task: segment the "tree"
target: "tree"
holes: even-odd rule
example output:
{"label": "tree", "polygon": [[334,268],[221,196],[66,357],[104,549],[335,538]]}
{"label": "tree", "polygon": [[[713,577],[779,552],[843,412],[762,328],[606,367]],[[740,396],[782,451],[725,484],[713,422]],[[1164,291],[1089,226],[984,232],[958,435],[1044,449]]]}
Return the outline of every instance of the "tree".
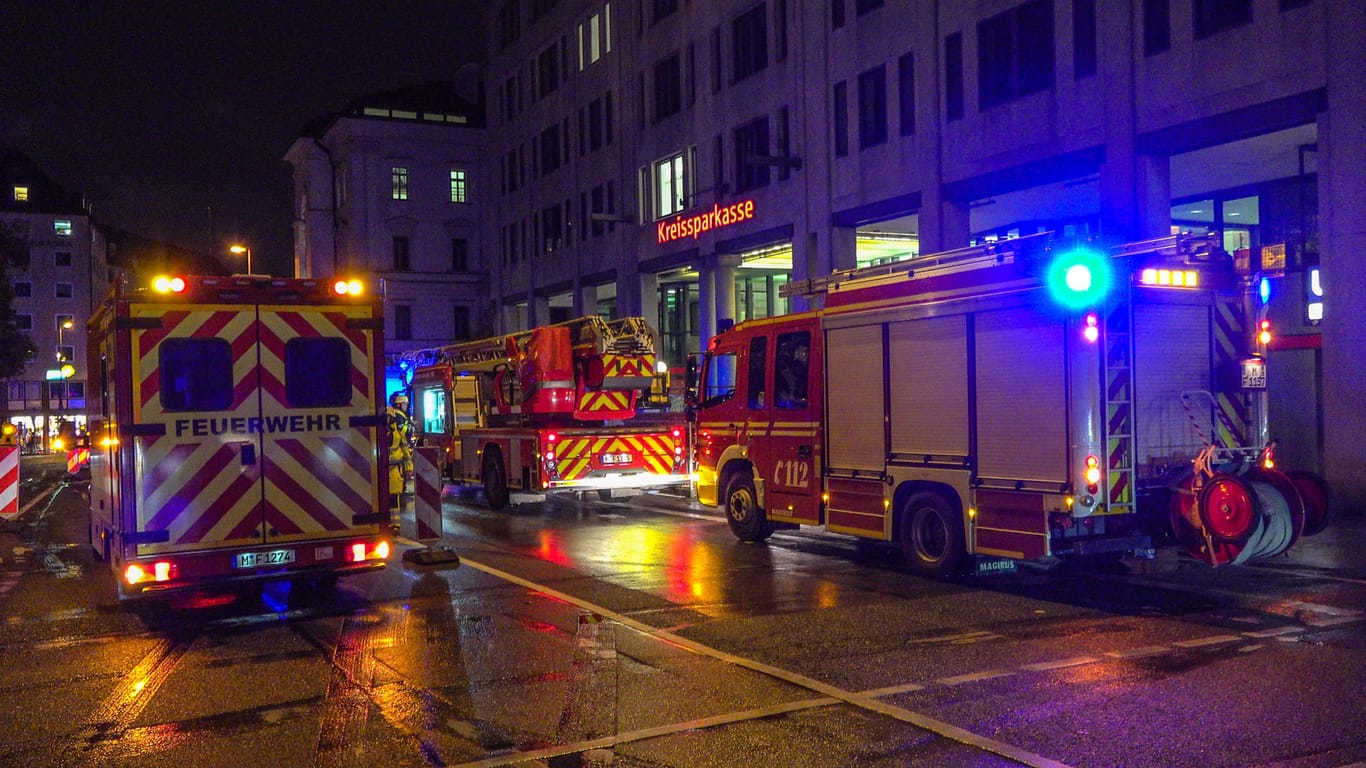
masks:
{"label": "tree", "polygon": [[29,253],[28,241],[13,228],[0,221],[0,379],[8,379],[20,375],[36,354],[36,346],[31,337],[18,329],[14,301],[14,291],[8,275],[10,265],[27,265]]}

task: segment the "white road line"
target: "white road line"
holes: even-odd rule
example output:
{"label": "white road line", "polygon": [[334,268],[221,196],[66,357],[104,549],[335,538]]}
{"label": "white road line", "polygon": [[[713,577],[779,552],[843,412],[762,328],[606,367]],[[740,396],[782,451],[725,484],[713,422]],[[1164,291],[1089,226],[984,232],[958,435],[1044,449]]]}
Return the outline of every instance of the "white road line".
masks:
{"label": "white road line", "polygon": [[923,690],[925,686],[911,683],[883,688],[860,691],[861,695],[876,697],[882,697],[896,695]]}
{"label": "white road line", "polygon": [[960,684],[985,680],[1008,676],[1016,673],[1012,670],[993,669],[960,675],[936,679],[935,682],[946,686],[951,686]]}
{"label": "white road line", "polygon": [[1305,631],[1304,627],[1290,626],[1282,626],[1262,630],[1250,631],[1242,633],[1245,637],[1256,639],[1262,639],[1274,637],[1278,637],[1290,634],[1299,634]]}
{"label": "white road line", "polygon": [[1083,656],[1066,659],[1035,663],[1021,666],[1020,669],[1027,672],[1046,671],[1090,664],[1097,662],[1099,658],[1088,656]]}
{"label": "white road line", "polygon": [[1172,646],[1189,649],[1234,642],[1241,640],[1240,636],[1230,635],[1217,635],[1208,637],[1182,641],[1173,642]]}
{"label": "white road line", "polygon": [[1106,652],[1104,655],[1111,658],[1120,659],[1132,659],[1161,654],[1170,652],[1171,648],[1167,646],[1149,646],[1117,651]]}
{"label": "white road line", "polygon": [[844,690],[811,678],[756,661],[718,650],[675,634],[652,627],[629,617],[465,557],[462,562],[470,567],[526,588],[534,590],[596,613],[642,633],[727,663],[755,671],[858,707],[887,716],[969,746],[996,754],[1035,768],[1064,768],[1065,764],[1027,751],[1019,747],[982,736],[923,714],[892,705],[869,696]]}

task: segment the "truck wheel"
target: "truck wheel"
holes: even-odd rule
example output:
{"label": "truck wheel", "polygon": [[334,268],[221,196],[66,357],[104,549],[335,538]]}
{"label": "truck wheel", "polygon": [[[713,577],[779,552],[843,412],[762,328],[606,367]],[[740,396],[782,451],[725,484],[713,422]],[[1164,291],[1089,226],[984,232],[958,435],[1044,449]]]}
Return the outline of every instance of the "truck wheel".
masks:
{"label": "truck wheel", "polygon": [[912,495],[902,507],[899,523],[899,536],[902,549],[909,568],[918,575],[942,579],[956,572],[964,558],[964,537],[961,516],[939,494],[928,491],[922,491]]}
{"label": "truck wheel", "polygon": [[489,507],[493,510],[500,510],[506,507],[509,501],[509,495],[505,473],[499,451],[495,449],[489,449],[485,451],[482,466],[482,481]]}
{"label": "truck wheel", "polygon": [[758,506],[757,499],[752,480],[746,473],[737,473],[727,485],[725,496],[727,522],[733,533],[739,540],[749,542],[762,541],[770,537],[774,529],[767,521],[763,510]]}

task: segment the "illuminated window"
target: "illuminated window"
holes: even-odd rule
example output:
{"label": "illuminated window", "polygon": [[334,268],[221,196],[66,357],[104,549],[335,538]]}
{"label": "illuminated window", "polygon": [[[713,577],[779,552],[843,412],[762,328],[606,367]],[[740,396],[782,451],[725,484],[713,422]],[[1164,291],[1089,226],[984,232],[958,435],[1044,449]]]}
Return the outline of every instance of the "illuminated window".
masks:
{"label": "illuminated window", "polygon": [[407,168],[395,166],[391,168],[391,179],[392,185],[391,198],[394,200],[407,200],[409,188],[409,173]]}
{"label": "illuminated window", "polygon": [[14,200],[17,202],[26,202],[29,198],[29,189],[27,186],[15,185],[13,188]]}
{"label": "illuminated window", "polygon": [[654,166],[656,218],[663,218],[679,212],[685,208],[688,194],[688,185],[686,181],[684,156],[682,152],[656,162]]}
{"label": "illuminated window", "polygon": [[54,220],[54,231],[57,236],[66,237],[70,237],[72,234],[72,224],[70,220]]}
{"label": "illuminated window", "polygon": [[610,3],[605,3],[601,11],[591,14],[586,21],[579,23],[577,30],[577,35],[579,55],[578,59],[579,69],[582,70],[600,60],[603,55],[611,52]]}
{"label": "illuminated window", "polygon": [[466,171],[462,169],[452,169],[450,172],[450,201],[453,203],[467,203]]}

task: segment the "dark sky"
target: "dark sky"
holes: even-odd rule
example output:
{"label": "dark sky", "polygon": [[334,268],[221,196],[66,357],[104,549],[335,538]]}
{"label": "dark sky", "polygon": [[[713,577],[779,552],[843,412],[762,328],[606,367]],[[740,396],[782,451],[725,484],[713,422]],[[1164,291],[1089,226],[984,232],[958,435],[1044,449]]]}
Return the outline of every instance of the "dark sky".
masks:
{"label": "dark sky", "polygon": [[148,237],[229,259],[225,247],[236,238],[252,245],[254,271],[288,275],[292,267],[292,179],[283,155],[304,124],[313,118],[340,109],[353,97],[423,81],[452,79],[460,65],[478,57],[477,0],[394,0],[336,3],[293,0],[160,1],[155,2],[0,0],[0,142],[21,149],[62,186],[87,196],[97,219]]}

